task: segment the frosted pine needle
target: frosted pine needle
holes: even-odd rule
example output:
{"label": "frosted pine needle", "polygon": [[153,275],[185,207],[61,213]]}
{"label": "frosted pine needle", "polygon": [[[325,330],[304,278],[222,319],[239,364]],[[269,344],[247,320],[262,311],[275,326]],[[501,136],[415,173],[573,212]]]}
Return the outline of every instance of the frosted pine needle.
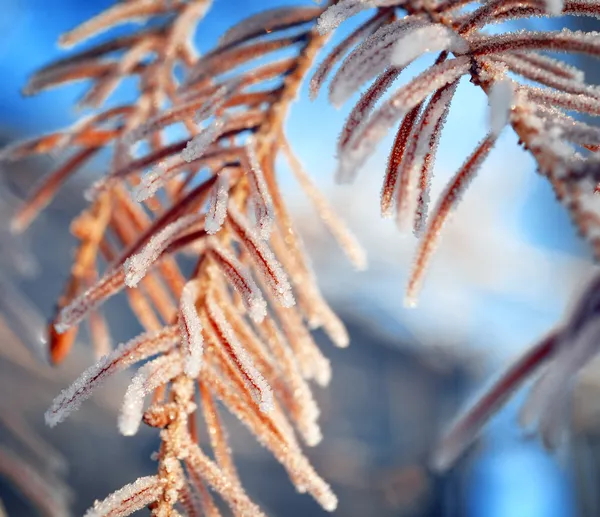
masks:
{"label": "frosted pine needle", "polygon": [[431,99],[425,110],[420,123],[421,127],[418,131],[415,156],[416,162],[415,166],[420,169],[418,184],[418,193],[413,229],[416,236],[420,238],[425,228],[430,197],[431,182],[436,153],[442,133],[443,128],[449,111],[451,102],[457,87],[457,83],[453,83],[438,91]]}
{"label": "frosted pine needle", "polygon": [[285,307],[292,307],[295,303],[291,286],[285,272],[281,266],[277,261],[275,256],[265,243],[260,240],[254,231],[253,232],[243,217],[234,206],[230,202],[229,211],[230,216],[229,221],[234,231],[253,259],[254,265],[262,275],[270,288],[281,305]]}
{"label": "frosted pine needle", "polygon": [[392,217],[396,191],[398,187],[398,182],[400,166],[404,157],[410,137],[412,133],[421,108],[420,104],[411,109],[403,118],[396,134],[393,145],[388,158],[387,166],[381,193],[380,206],[381,216],[387,218]]}
{"label": "frosted pine needle", "polygon": [[553,108],[548,109],[545,105],[539,112],[539,116],[545,120],[547,129],[550,130],[551,127],[558,127],[563,138],[569,141],[577,144],[583,147],[588,146],[594,146],[600,144],[600,128],[586,124],[576,120]]}
{"label": "frosted pine needle", "polygon": [[293,152],[288,142],[284,139],[283,146],[283,151],[290,165],[292,171],[299,184],[314,205],[320,217],[356,269],[364,271],[367,267],[367,261],[366,252],[358,242],[356,238],[339,218],[330,206],[327,200],[321,193],[303,168],[300,162]]}
{"label": "frosted pine needle", "polygon": [[216,402],[207,385],[201,381],[199,387],[201,401],[202,411],[206,424],[212,449],[213,449],[216,461],[219,466],[225,473],[231,477],[232,482],[240,484],[239,478],[237,472],[233,459],[231,450],[228,441],[227,432],[223,425]]}
{"label": "frosted pine needle", "polygon": [[534,387],[521,413],[521,424],[527,427],[537,425],[543,442],[548,449],[554,450],[563,442],[568,428],[569,417],[568,410],[576,378],[583,367],[596,357],[599,351],[597,343],[600,332],[600,321],[593,318],[571,336],[565,337],[565,343],[561,343],[556,349],[553,360]]}
{"label": "frosted pine needle", "polygon": [[598,116],[600,115],[600,97],[592,96],[584,94],[575,94],[559,92],[549,88],[539,88],[527,86],[521,86],[520,91],[525,92],[529,98],[539,104],[558,107],[570,111],[577,111],[583,113],[587,113]]}
{"label": "frosted pine needle", "polygon": [[460,414],[444,435],[433,455],[432,463],[435,470],[446,471],[474,441],[485,424],[505,403],[527,379],[537,371],[550,355],[556,345],[558,338],[557,334],[553,333],[526,352],[511,365],[507,369],[484,394],[478,397],[474,403]]}
{"label": "frosted pine needle", "polygon": [[520,423],[528,432],[537,427],[546,448],[553,449],[560,446],[567,433],[568,423],[568,409],[573,386],[581,369],[598,353],[598,337],[600,330],[597,311],[600,289],[600,279],[597,275],[589,284],[566,322],[525,352],[487,389],[476,400],[450,427],[440,444],[434,458],[434,465],[440,470],[445,470],[463,453],[493,414],[498,411],[510,396],[543,367],[548,364],[534,384],[519,414]]}
{"label": "frosted pine needle", "polygon": [[311,21],[321,13],[323,9],[311,7],[286,6],[265,10],[248,18],[227,30],[219,40],[219,47],[226,47],[236,43],[247,41],[249,39],[271,32],[276,29],[292,27]]}
{"label": "frosted pine needle", "polygon": [[395,122],[426,98],[429,94],[446,85],[455,81],[467,72],[469,68],[469,61],[467,57],[460,57],[433,66],[418,76],[405,86],[401,88],[368,119],[355,134],[344,153],[341,155],[337,173],[338,177],[346,177],[354,169],[359,169],[374,150],[376,146]]}
{"label": "frosted pine needle", "polygon": [[182,291],[180,299],[179,316],[179,323],[182,340],[182,348],[184,352],[184,370],[187,375],[192,378],[198,377],[200,371],[203,353],[203,338],[201,321],[196,307],[196,303],[200,295],[200,286],[198,280],[192,280],[185,285]]}
{"label": "frosted pine needle", "polygon": [[190,486],[192,487],[199,500],[199,504],[201,508],[200,515],[204,517],[223,517],[213,498],[204,480],[198,471],[192,468],[188,460],[186,460],[185,463]]}
{"label": "frosted pine needle", "polygon": [[597,32],[586,32],[564,29],[560,31],[539,32],[522,30],[514,32],[487,36],[470,43],[470,52],[477,56],[501,53],[508,51],[546,50],[550,51],[580,53],[598,57],[600,53],[600,44]]}
{"label": "frosted pine needle", "polygon": [[245,307],[249,314],[252,320],[258,323],[262,322],[267,314],[266,302],[263,297],[262,293],[245,267],[231,254],[224,249],[214,239],[209,242],[209,254],[216,263],[231,285],[234,287],[241,297]]}
{"label": "frosted pine needle", "polygon": [[3,445],[0,449],[0,474],[18,489],[23,496],[43,515],[50,517],[67,517],[71,515],[68,506],[72,493],[51,473],[43,473],[35,466],[24,459],[21,455],[17,455]]}
{"label": "frosted pine needle", "polygon": [[144,122],[127,133],[124,138],[124,142],[129,146],[136,143],[139,140],[149,137],[170,125],[180,122],[183,117],[193,118],[195,122],[199,124],[213,116],[223,105],[229,98],[237,86],[237,81],[230,81],[215,89],[209,97],[201,97],[200,100],[196,98],[188,102],[180,102],[169,109],[165,109],[155,116]]}
{"label": "frosted pine needle", "polygon": [[182,362],[180,354],[175,351],[169,354],[161,356],[147,363],[139,369],[129,385],[125,395],[119,419],[119,429],[122,434],[126,436],[132,436],[136,434],[142,419],[144,398],[158,388],[165,385],[183,371]]}
{"label": "frosted pine needle", "polygon": [[92,395],[94,390],[102,384],[109,376],[151,356],[167,351],[175,345],[179,339],[179,333],[177,327],[166,327],[160,331],[145,333],[120,346],[85,371],[70,387],[66,389],[55,399],[45,415],[46,423],[52,427],[61,422],[71,413],[79,408],[82,403]]}
{"label": "frosted pine needle", "polygon": [[274,220],[274,215],[273,202],[269,191],[266,184],[263,172],[254,148],[254,142],[252,142],[246,147],[247,151],[248,167],[246,171],[249,181],[255,209],[255,215],[260,237],[264,240],[268,240]]}
{"label": "frosted pine needle", "polygon": [[[338,151],[342,151],[351,139],[356,129],[360,127],[360,123],[368,117],[377,103],[398,76],[400,74],[400,70],[394,67],[390,67],[376,79],[369,89],[365,92],[352,110],[345,123],[340,135],[338,142]],[[340,181],[346,182],[346,178],[340,178]]]}
{"label": "frosted pine needle", "polygon": [[247,352],[237,338],[233,330],[225,318],[223,313],[216,302],[209,296],[206,303],[211,323],[223,345],[228,348],[228,352],[244,376],[251,391],[257,394],[256,398],[261,411],[267,413],[273,410],[273,395],[272,390],[262,375],[256,368]]}
{"label": "frosted pine needle", "polygon": [[151,170],[142,177],[140,182],[133,190],[132,196],[136,201],[141,203],[155,195],[158,190],[162,187],[165,182],[168,168],[168,163],[164,161],[153,166]]}
{"label": "frosted pine needle", "polygon": [[321,34],[325,34],[334,30],[344,21],[359,12],[372,6],[370,4],[367,0],[342,0],[329,7],[319,18],[317,24],[317,29]]}
{"label": "frosted pine needle", "polygon": [[129,287],[136,287],[149,270],[165,250],[177,237],[197,224],[202,222],[204,218],[203,214],[198,213],[184,216],[171,223],[165,227],[159,232],[153,236],[142,250],[126,259],[123,265],[123,269],[125,273],[124,280],[125,284]]}
{"label": "frosted pine needle", "polygon": [[118,4],[101,13],[61,36],[59,42],[62,47],[67,48],[82,42],[115,26],[137,20],[142,20],[151,16],[165,12],[169,7],[162,4],[146,0],[137,0],[123,4]]}
{"label": "frosted pine needle", "polygon": [[125,486],[112,494],[104,500],[95,502],[93,507],[87,511],[84,517],[125,517],[136,511],[140,510],[157,500],[162,491],[162,487],[157,476],[146,476],[138,479],[134,482]]}
{"label": "frosted pine needle", "polygon": [[125,275],[121,269],[110,269],[95,285],[76,298],[70,303],[62,309],[55,324],[56,331],[60,334],[64,333],[70,328],[80,322],[88,313],[96,308],[109,297],[115,294],[123,288]]}
{"label": "frosted pine needle", "polygon": [[295,415],[300,432],[308,445],[315,445],[319,443],[322,437],[318,422],[320,411],[313,397],[310,387],[303,377],[296,361],[293,353],[280,331],[273,322],[267,321],[265,324],[269,346],[275,358],[281,366],[282,370],[290,385],[292,393],[296,394],[299,406],[299,415]]}
{"label": "frosted pine needle", "polygon": [[196,444],[190,443],[188,445],[187,463],[190,469],[194,471],[198,477],[206,481],[210,487],[222,497],[228,503],[235,515],[245,515],[255,517],[265,517],[263,512],[251,501],[237,483],[234,482],[205,455]]}
{"label": "frosted pine needle", "polygon": [[600,96],[600,88],[588,85],[579,78],[567,78],[557,73],[562,71],[547,70],[529,62],[521,56],[505,54],[500,58],[493,58],[494,61],[502,63],[507,66],[509,70],[526,78],[544,85],[561,90],[567,93],[578,94],[583,94],[596,97]]}
{"label": "frosted pine needle", "polygon": [[364,10],[378,6],[392,5],[396,3],[389,0],[340,0],[328,8],[319,18],[317,24],[317,29],[321,34],[325,34],[331,32],[347,19]]}
{"label": "frosted pine needle", "polygon": [[414,306],[418,290],[431,256],[440,234],[442,227],[448,218],[452,209],[460,202],[462,195],[478,171],[483,161],[487,157],[495,142],[494,135],[488,135],[478,146],[473,153],[450,182],[441,196],[432,216],[431,220],[419,245],[414,264],[408,283],[405,305]]}
{"label": "frosted pine needle", "polygon": [[202,156],[208,148],[216,139],[223,127],[223,121],[217,119],[210,124],[190,141],[182,152],[181,155],[182,159],[188,163]]}
{"label": "frosted pine needle", "polygon": [[314,379],[320,386],[327,386],[331,379],[331,366],[329,361],[322,353],[317,346],[302,319],[301,315],[296,310],[285,310],[284,308],[276,306],[274,309],[281,324],[282,331],[294,352],[299,365],[300,370],[305,379]]}
{"label": "frosted pine needle", "polygon": [[360,87],[369,80],[375,77],[389,67],[395,43],[407,31],[428,25],[424,18],[418,17],[412,18],[408,17],[388,24],[381,27],[371,35],[354,50],[350,53],[332,79],[329,88],[329,100],[334,106],[339,107]]}
{"label": "frosted pine needle", "polygon": [[355,30],[349,37],[345,39],[328,54],[325,59],[321,62],[311,79],[309,96],[313,100],[316,98],[324,82],[331,72],[336,63],[344,57],[345,53],[364,38],[367,37],[391,19],[394,14],[390,11],[384,11],[377,14]]}
{"label": "frosted pine needle", "polygon": [[508,66],[515,59],[527,64],[531,70],[536,70],[564,79],[580,83],[583,83],[585,79],[584,71],[570,64],[560,60],[534,52],[521,52],[517,51],[500,55]]}
{"label": "frosted pine needle", "polygon": [[337,505],[337,498],[330,488],[315,472],[313,468],[295,445],[286,442],[270,427],[266,426],[264,421],[260,420],[252,413],[246,411],[243,403],[239,400],[239,396],[218,379],[210,370],[205,370],[204,374],[215,390],[215,394],[221,399],[231,412],[259,438],[264,446],[269,449],[276,458],[286,469],[297,486],[303,487],[303,491],[307,491],[328,511],[334,511]]}

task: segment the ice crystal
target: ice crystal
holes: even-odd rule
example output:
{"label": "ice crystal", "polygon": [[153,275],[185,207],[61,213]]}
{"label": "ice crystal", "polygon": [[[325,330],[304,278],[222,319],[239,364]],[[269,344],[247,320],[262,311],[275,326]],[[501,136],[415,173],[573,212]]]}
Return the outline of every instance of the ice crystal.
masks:
{"label": "ice crystal", "polygon": [[223,170],[219,175],[218,179],[213,188],[210,197],[209,208],[206,215],[205,226],[207,233],[212,235],[217,233],[221,228],[226,218],[230,184],[229,175],[227,170]]}
{"label": "ice crystal", "polygon": [[509,122],[510,113],[514,102],[514,85],[510,79],[504,79],[493,83],[489,96],[490,110],[490,129],[492,134],[497,136]]}

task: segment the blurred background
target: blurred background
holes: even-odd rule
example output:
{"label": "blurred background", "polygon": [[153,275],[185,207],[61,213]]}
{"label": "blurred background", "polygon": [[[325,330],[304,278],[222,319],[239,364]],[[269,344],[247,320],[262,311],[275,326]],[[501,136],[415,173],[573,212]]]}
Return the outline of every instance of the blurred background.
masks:
{"label": "blurred background", "polygon": [[[403,309],[403,293],[416,242],[412,236],[400,236],[392,221],[380,220],[378,199],[391,135],[352,186],[333,185],[335,141],[348,109],[336,111],[322,98],[309,103],[305,87],[287,122],[290,140],[307,168],[359,238],[369,254],[369,271],[353,272],[294,183],[283,173],[282,181],[327,299],[347,324],[353,342],[348,350],[335,350],[322,339],[323,348],[332,361],[334,376],[330,388],[317,393],[322,408],[324,441],[307,454],[340,496],[339,516],[562,517],[599,515],[600,501],[596,488],[600,463],[600,370],[592,363],[580,380],[573,409],[573,443],[557,457],[550,456],[517,428],[515,417],[519,396],[493,420],[479,444],[446,476],[432,474],[426,464],[440,432],[459,410],[509,362],[559,322],[593,271],[592,260],[530,158],[517,145],[515,135],[506,130],[444,233],[417,309]],[[118,435],[115,418],[128,380],[125,375],[102,391],[71,419],[52,431],[43,426],[43,412],[56,394],[94,360],[83,333],[72,357],[57,370],[41,364],[41,331],[68,273],[74,242],[68,231],[69,220],[85,205],[82,193],[102,164],[75,177],[23,237],[13,237],[8,230],[8,217],[36,180],[52,167],[52,158],[2,166],[0,192],[0,497],[10,516],[37,515],[28,495],[9,477],[11,454],[21,457],[60,494],[70,486],[71,509],[76,516],[111,491],[155,469],[150,457],[158,443],[156,433],[146,429],[136,441]],[[61,54],[55,43],[59,35],[111,4],[110,0],[0,0],[0,144],[72,124],[78,116],[71,107],[81,93],[80,84],[55,90],[25,99],[19,93],[31,72]],[[269,515],[291,517],[324,514],[310,498],[296,494],[280,467],[235,420],[229,419],[232,443],[247,489]],[[460,85],[438,156],[432,194],[434,198],[477,143],[486,128],[487,104],[483,94],[467,82]],[[284,0],[216,0],[213,9],[197,31],[199,49],[209,49],[226,27],[268,6],[301,3]],[[115,342],[129,338],[138,327],[109,303],[109,311]],[[550,22],[528,21],[519,26],[598,29],[598,23],[569,19]],[[600,82],[596,63],[579,61],[591,82]],[[360,16],[339,30],[333,45],[361,21]],[[125,87],[115,97],[132,95]]]}

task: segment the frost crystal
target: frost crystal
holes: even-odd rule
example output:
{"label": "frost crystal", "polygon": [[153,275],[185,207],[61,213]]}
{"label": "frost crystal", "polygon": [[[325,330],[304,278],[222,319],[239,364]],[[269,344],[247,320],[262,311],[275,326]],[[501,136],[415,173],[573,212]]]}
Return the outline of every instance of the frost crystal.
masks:
{"label": "frost crystal", "polygon": [[512,80],[505,78],[495,82],[492,86],[488,97],[490,106],[490,113],[489,120],[491,133],[496,136],[499,135],[502,130],[509,122],[510,114],[514,101],[514,86]]}
{"label": "frost crystal", "polygon": [[544,0],[545,8],[547,13],[553,16],[561,16],[564,6],[564,0]]}
{"label": "frost crystal", "polygon": [[403,68],[426,52],[437,52],[448,50],[458,54],[468,52],[468,43],[452,30],[443,25],[434,24],[407,30],[395,44],[392,56],[392,64],[399,68]]}

